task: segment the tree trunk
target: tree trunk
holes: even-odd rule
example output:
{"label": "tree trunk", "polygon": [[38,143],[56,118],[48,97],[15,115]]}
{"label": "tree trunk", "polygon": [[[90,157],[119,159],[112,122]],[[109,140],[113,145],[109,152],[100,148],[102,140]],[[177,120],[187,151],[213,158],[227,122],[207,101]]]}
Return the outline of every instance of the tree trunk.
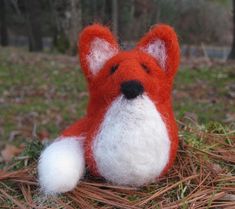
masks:
{"label": "tree trunk", "polygon": [[[123,33],[125,38],[122,38],[122,40],[126,39],[124,40],[134,41],[130,39],[134,36],[132,35],[134,28],[134,24],[133,24],[135,20],[135,16],[134,18],[135,12],[135,0],[131,0],[130,3],[129,8],[130,6],[130,12],[127,25],[128,30],[126,30],[122,28],[122,30],[121,29],[120,27],[120,34],[121,33],[122,35]],[[123,31],[122,33],[121,31],[122,31]]]}
{"label": "tree trunk", "polygon": [[97,0],[93,0],[92,3],[92,9],[93,17],[93,21],[97,21],[97,16],[99,15],[96,15],[100,12],[97,11]]}
{"label": "tree trunk", "polygon": [[70,43],[69,54],[73,54],[72,55],[76,54],[77,43],[78,33],[81,31],[82,27],[82,9],[81,0],[70,0],[70,12],[71,14],[69,32],[69,37]]}
{"label": "tree trunk", "polygon": [[230,53],[228,57],[228,59],[235,59],[235,0],[233,0],[233,39],[232,48]]}
{"label": "tree trunk", "polygon": [[7,26],[6,11],[6,4],[5,0],[0,0],[0,28],[1,44],[2,46],[6,46],[8,45],[8,41]]}
{"label": "tree trunk", "polygon": [[60,30],[61,32],[61,28],[59,23],[58,16],[56,10],[55,2],[53,0],[49,0],[50,9],[51,13],[51,22],[53,23],[52,27],[53,35],[53,47],[51,48],[57,48],[58,42],[58,35]]}
{"label": "tree trunk", "polygon": [[42,51],[43,47],[42,36],[42,27],[40,19],[41,12],[42,12],[40,8],[41,8],[40,1],[25,0],[26,16],[27,26],[28,30],[29,44],[29,50],[32,51]]}
{"label": "tree trunk", "polygon": [[116,0],[112,0],[112,30],[113,32],[117,37],[118,33],[118,1]]}

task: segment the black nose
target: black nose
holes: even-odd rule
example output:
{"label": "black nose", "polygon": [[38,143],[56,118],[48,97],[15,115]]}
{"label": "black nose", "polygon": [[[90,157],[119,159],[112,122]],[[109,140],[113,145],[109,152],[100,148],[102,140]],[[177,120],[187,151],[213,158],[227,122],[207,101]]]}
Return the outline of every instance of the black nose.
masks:
{"label": "black nose", "polygon": [[129,80],[131,81],[126,81],[121,84],[121,91],[127,99],[133,99],[137,97],[137,96],[142,94],[144,92],[144,88],[140,82],[136,80]]}

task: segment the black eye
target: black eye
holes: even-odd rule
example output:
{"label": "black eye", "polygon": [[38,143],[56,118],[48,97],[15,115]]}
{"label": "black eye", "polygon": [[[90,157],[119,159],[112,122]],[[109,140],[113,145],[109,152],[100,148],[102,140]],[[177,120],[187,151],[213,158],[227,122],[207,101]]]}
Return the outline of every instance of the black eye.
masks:
{"label": "black eye", "polygon": [[113,66],[112,65],[110,72],[110,74],[112,74],[118,69],[119,65],[117,64]]}
{"label": "black eye", "polygon": [[150,71],[150,70],[145,64],[141,64],[141,65],[145,72],[146,71],[148,74]]}

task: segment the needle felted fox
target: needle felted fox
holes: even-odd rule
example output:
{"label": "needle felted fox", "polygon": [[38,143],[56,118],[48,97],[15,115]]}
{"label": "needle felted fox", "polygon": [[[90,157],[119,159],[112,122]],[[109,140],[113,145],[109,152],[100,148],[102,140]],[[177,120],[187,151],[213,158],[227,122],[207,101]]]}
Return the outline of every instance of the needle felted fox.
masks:
{"label": "needle felted fox", "polygon": [[154,181],[171,167],[175,158],[178,144],[178,134],[171,103],[171,94],[174,77],[178,67],[180,55],[177,37],[173,29],[166,25],[156,25],[141,39],[135,48],[129,51],[122,51],[119,47],[117,41],[108,28],[95,24],[85,28],[80,35],[78,47],[80,63],[88,83],[89,99],[86,116],[68,128],[49,146],[42,153],[38,164],[39,182],[43,191],[48,194],[55,194],[70,191],[76,186],[85,173],[85,166],[94,175],[104,177],[107,181],[120,185],[141,186]]}

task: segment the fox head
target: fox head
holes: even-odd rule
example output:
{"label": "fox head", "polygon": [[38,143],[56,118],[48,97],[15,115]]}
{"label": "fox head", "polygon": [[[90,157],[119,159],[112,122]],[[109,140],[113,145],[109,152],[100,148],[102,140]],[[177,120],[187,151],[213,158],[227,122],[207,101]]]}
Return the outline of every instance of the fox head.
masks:
{"label": "fox head", "polygon": [[153,100],[161,103],[170,97],[173,80],[179,64],[179,46],[176,34],[170,26],[164,25],[156,25],[138,42],[136,47],[129,51],[125,51],[121,50],[115,38],[107,27],[95,24],[84,29],[81,34],[78,45],[81,66],[87,79],[90,93],[91,100],[95,100],[97,104],[101,105],[106,102],[111,101],[117,96],[122,95],[128,100],[132,100],[141,95],[146,94]]}

